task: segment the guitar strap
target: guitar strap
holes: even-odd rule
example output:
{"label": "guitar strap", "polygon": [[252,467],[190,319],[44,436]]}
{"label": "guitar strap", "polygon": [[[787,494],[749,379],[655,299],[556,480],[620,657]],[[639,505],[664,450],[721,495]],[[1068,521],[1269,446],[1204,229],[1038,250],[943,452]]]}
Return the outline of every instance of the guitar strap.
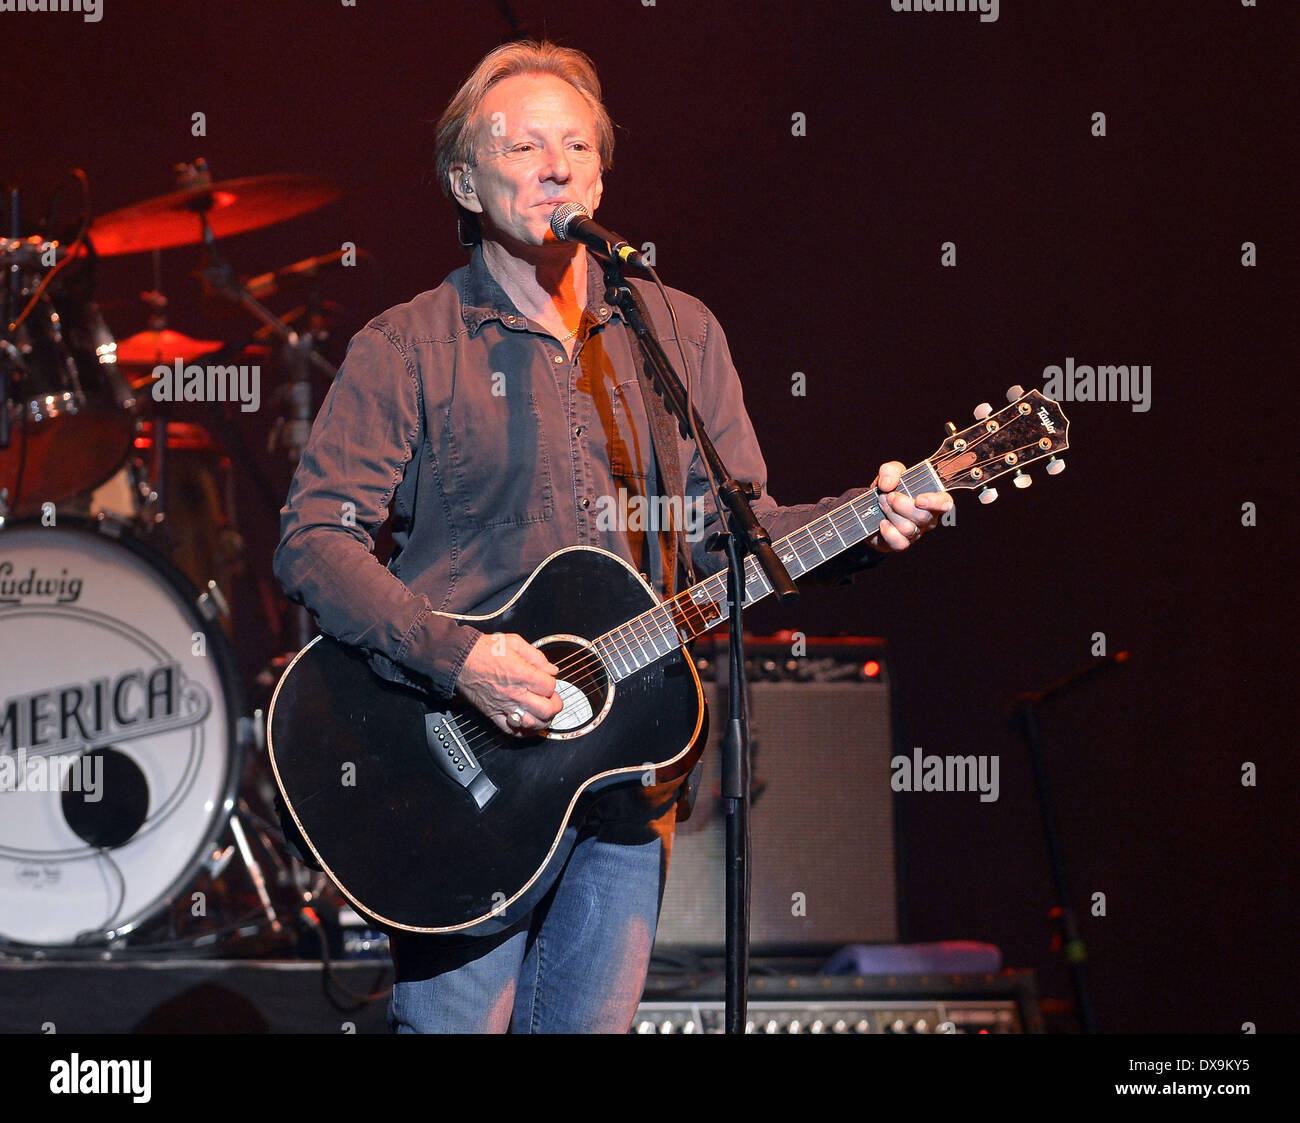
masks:
{"label": "guitar strap", "polygon": [[[663,501],[658,510],[666,513],[674,510],[669,502],[683,479],[676,435],[677,421],[671,417],[654,384],[643,357],[637,352],[636,364],[642,397],[649,422],[655,457],[657,489]],[[684,531],[688,513],[684,494],[680,498],[680,515],[670,519],[671,525],[659,527],[658,544],[664,570],[665,599],[671,599],[675,592],[678,564],[686,575],[688,588],[696,579]]]}
{"label": "guitar strap", "polygon": [[[643,402],[649,422],[656,463],[657,489],[664,500],[660,510],[671,511],[668,501],[684,479],[681,473],[676,419],[671,417],[654,384],[643,357],[638,353],[637,370]],[[682,524],[687,520],[686,497],[681,497],[681,517],[673,522],[672,529],[660,528],[657,543],[664,566],[664,580],[666,599],[671,599],[675,591],[675,578],[679,559],[689,587],[696,579],[689,549]],[[702,776],[703,764],[702,758],[679,786],[674,820],[680,824],[691,817]]]}

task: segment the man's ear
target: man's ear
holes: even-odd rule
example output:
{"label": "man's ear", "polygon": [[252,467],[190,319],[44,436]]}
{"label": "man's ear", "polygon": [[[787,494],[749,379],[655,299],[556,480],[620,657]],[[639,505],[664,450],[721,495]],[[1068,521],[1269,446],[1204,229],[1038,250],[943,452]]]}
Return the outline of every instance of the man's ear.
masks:
{"label": "man's ear", "polygon": [[[473,190],[473,172],[467,164],[455,164],[450,167],[448,172],[450,189],[453,197],[458,204],[471,213],[482,214],[484,209],[476,194]],[[465,190],[467,178],[470,190]]]}
{"label": "man's ear", "polygon": [[599,206],[603,193],[603,175],[598,175],[595,187],[595,205]]}

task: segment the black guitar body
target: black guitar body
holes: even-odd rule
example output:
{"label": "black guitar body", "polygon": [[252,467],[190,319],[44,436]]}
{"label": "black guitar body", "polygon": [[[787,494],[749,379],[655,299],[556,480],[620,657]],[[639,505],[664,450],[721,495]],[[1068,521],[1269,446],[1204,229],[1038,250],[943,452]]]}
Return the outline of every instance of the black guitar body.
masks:
{"label": "black guitar body", "polygon": [[546,737],[510,738],[466,704],[449,705],[374,675],[361,653],[324,636],[300,652],[278,685],[268,720],[268,744],[275,775],[290,814],[316,857],[356,907],[387,926],[419,932],[480,935],[506,928],[536,904],[553,882],[572,842],[575,825],[594,795],[616,784],[660,783],[688,773],[701,752],[702,692],[689,655],[680,648],[615,682],[587,642],[644,613],[658,602],[649,588],[620,558],[600,550],[578,547],[557,552],[539,566],[511,602],[488,617],[459,617],[486,633],[518,632],[559,665],[564,710]]}
{"label": "black guitar body", "polygon": [[[512,925],[553,884],[589,799],[614,784],[662,783],[687,774],[702,751],[703,697],[694,667],[681,643],[723,623],[729,616],[726,573],[713,573],[662,606],[631,566],[604,550],[576,546],[555,553],[537,568],[513,600],[492,616],[459,618],[487,633],[519,633],[562,668],[557,688],[565,707],[545,736],[524,740],[507,736],[469,706],[437,707],[422,694],[375,677],[363,656],[332,640],[319,638],[298,654],[278,685],[268,719],[268,745],[276,779],[293,820],[318,860],[356,907],[387,926],[426,933],[481,935]],[[1008,405],[994,414],[982,405],[976,425],[950,433],[931,457],[902,472],[900,485],[908,494],[980,488],[1047,457],[1049,475],[1063,469],[1069,424],[1058,403],[1038,392],[1015,388]],[[794,579],[866,540],[886,517],[873,487],[772,544]],[[745,564],[747,604],[768,596],[772,588],[752,556]]]}

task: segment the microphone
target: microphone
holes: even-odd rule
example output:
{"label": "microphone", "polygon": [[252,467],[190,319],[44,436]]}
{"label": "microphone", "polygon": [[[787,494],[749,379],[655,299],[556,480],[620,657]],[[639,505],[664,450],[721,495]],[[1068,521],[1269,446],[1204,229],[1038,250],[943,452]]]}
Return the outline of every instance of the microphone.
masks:
{"label": "microphone", "polygon": [[562,203],[553,210],[550,227],[558,240],[580,242],[604,256],[617,258],[622,263],[644,268],[645,264],[642,253],[633,247],[621,236],[597,224],[583,205],[575,202]]}

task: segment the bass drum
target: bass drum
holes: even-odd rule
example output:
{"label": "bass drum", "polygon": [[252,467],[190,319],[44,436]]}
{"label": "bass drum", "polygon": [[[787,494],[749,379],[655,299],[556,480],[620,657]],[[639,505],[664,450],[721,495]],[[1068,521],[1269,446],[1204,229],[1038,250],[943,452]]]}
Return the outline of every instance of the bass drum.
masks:
{"label": "bass drum", "polygon": [[232,654],[222,630],[204,620],[196,608],[196,592],[178,571],[113,520],[60,524],[9,523],[0,533],[0,854],[0,945],[55,947],[102,944],[138,929],[192,883],[229,819],[243,767],[238,718],[243,711]]}

